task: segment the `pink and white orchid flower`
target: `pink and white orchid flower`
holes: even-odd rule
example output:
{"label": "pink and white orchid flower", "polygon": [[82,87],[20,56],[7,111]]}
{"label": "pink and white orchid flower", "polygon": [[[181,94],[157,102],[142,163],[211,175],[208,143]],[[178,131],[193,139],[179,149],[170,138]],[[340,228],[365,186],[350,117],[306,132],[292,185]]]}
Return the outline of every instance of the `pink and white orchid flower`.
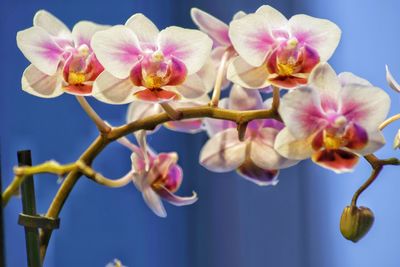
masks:
{"label": "pink and white orchid flower", "polygon": [[[134,102],[129,105],[127,116],[127,123],[132,122],[153,115],[159,114],[164,112],[163,108],[157,103],[147,102]],[[197,119],[189,119],[178,121],[170,121],[163,124],[165,128],[175,131],[189,133],[193,134],[200,132],[204,129],[203,125],[203,121],[202,117]],[[180,108],[185,108],[203,106],[207,104],[210,100],[208,96],[204,95],[203,97],[195,99],[182,99],[182,101],[176,102],[171,102],[171,107],[175,109]],[[160,128],[158,127],[149,133],[152,133],[156,131]]]}
{"label": "pink and white orchid flower", "polygon": [[[222,84],[222,89],[226,89],[229,85],[230,81],[226,79],[227,68],[232,59],[237,56],[229,36],[229,26],[217,18],[204,11],[197,8],[191,8],[191,16],[194,23],[198,26],[200,30],[206,33],[213,41],[213,50],[211,54],[211,57],[214,63],[215,71],[217,71],[217,69],[225,52],[228,52],[229,54],[225,67]],[[239,11],[234,15],[232,20],[238,19],[246,15],[243,11]]]}
{"label": "pink and white orchid flower", "polygon": [[135,100],[140,100],[154,102],[160,102],[180,99],[182,96],[186,98],[197,98],[207,93],[207,89],[202,81],[196,73],[203,67],[210,55],[212,44],[212,40],[202,32],[173,26],[160,31],[151,21],[142,14],[135,14],[123,25],[119,25],[95,34],[92,41],[93,48],[99,60],[106,69],[95,82],[94,89],[94,96],[104,102],[115,104],[129,103]]}
{"label": "pink and white orchid flower", "polygon": [[194,191],[192,196],[188,197],[181,197],[174,194],[179,188],[183,179],[183,173],[181,167],[177,164],[178,158],[178,154],[175,152],[157,154],[148,146],[140,148],[129,142],[127,138],[122,138],[119,142],[133,151],[131,156],[133,176],[133,182],[138,190],[141,192],[146,203],[155,214],[161,217],[166,217],[167,214],[163,205],[161,199],[165,200],[176,206],[183,206],[192,204],[198,200],[197,195]]}
{"label": "pink and white orchid flower", "polygon": [[38,97],[49,98],[57,97],[65,92],[76,95],[90,95],[92,91],[92,84],[99,74],[103,71],[103,67],[98,61],[91,48],[90,43],[92,37],[94,33],[101,30],[105,30],[108,26],[100,25],[87,21],[81,21],[76,24],[71,32],[64,23],[46,11],[40,10],[35,14],[32,27],[17,33],[17,45],[24,55],[31,63],[26,69],[23,74],[22,81],[22,89],[27,92]]}
{"label": "pink and white orchid flower", "polygon": [[228,79],[246,88],[258,89],[271,85],[287,89],[306,84],[309,74],[318,63],[327,61],[331,56],[339,43],[341,32],[337,25],[327,20],[315,18],[305,15],[295,15],[288,20],[277,10],[269,6],[263,5],[255,13],[247,15],[231,22],[229,32],[230,39],[239,55],[228,68]]}
{"label": "pink and white orchid flower", "polygon": [[[217,172],[227,172],[235,170],[244,178],[259,185],[274,185],[278,182],[277,177],[280,169],[289,167],[296,164],[299,161],[290,160],[283,157],[274,150],[274,144],[276,136],[284,126],[278,121],[271,119],[254,120],[249,123],[243,141],[239,140],[235,122],[211,119],[205,119],[206,128],[210,138],[203,147],[200,154],[200,164],[212,171]],[[229,99],[226,98],[221,100],[220,106],[226,108],[237,110],[246,110],[267,108],[271,104],[263,103],[260,93],[257,91],[244,89],[237,85],[234,85],[230,93]]]}
{"label": "pink and white orchid flower", "polygon": [[311,157],[314,162],[321,166],[339,173],[351,171],[357,163],[360,155],[366,155],[372,153],[382,147],[385,143],[384,138],[378,128],[380,123],[384,120],[388,113],[390,105],[390,98],[382,89],[372,86],[369,82],[350,73],[342,73],[337,76],[335,72],[326,62],[316,67],[311,74],[309,80],[309,85],[300,87],[284,96],[281,101],[279,112],[286,126],[278,135],[275,144],[275,149],[284,157],[301,160]]}

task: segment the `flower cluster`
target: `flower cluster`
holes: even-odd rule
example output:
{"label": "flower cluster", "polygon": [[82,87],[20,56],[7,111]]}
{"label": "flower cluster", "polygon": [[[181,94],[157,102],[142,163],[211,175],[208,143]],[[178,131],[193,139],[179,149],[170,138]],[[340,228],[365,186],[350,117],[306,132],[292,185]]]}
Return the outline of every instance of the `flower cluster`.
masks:
{"label": "flower cluster", "polygon": [[[350,72],[337,74],[327,62],[339,44],[342,30],[331,21],[300,14],[288,19],[275,9],[266,5],[249,14],[241,11],[235,14],[229,25],[196,7],[191,10],[191,17],[200,30],[171,26],[160,31],[153,22],[140,13],[132,15],[123,25],[106,26],[84,21],[77,23],[71,31],[59,20],[44,10],[35,15],[32,27],[17,33],[18,47],[31,63],[22,76],[22,89],[33,95],[46,98],[56,97],[65,92],[80,96],[90,96],[109,104],[129,104],[127,124],[165,112],[172,118],[163,124],[168,129],[188,133],[207,132],[209,139],[201,150],[199,160],[201,165],[214,172],[228,172],[233,170],[246,179],[261,186],[277,184],[279,171],[309,158],[318,165],[339,173],[353,170],[360,156],[367,155],[381,148],[386,143],[378,126],[386,119],[390,105],[390,98],[384,91]],[[154,129],[135,132],[140,148],[126,141],[122,142],[132,149],[132,180],[150,208],[159,216],[166,217],[161,198],[177,206],[192,204],[197,200],[196,194],[185,198],[174,195],[182,181],[182,169],[177,165],[178,155],[174,152],[157,154],[147,146],[145,135],[155,133],[161,125]],[[266,119],[248,121],[238,135],[239,122],[207,118],[203,115],[180,119],[178,110],[210,105],[218,109],[246,112],[257,110],[273,110],[277,116]],[[388,81],[397,91],[400,87],[388,71]],[[219,91],[230,87],[229,95],[219,101]],[[286,89],[277,109],[279,89]],[[274,91],[273,99],[265,96]],[[394,145],[399,148],[399,136]]]}

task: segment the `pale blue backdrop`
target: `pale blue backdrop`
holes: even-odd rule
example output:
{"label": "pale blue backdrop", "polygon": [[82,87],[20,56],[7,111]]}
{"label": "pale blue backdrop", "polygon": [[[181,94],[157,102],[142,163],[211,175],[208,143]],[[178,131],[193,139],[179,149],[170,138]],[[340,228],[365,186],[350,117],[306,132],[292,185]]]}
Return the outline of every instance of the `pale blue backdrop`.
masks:
{"label": "pale blue backdrop", "polygon": [[[197,164],[198,152],[207,137],[203,134],[195,136],[172,133],[163,130],[148,139],[158,151],[178,150],[186,178],[180,193],[189,194],[193,189],[199,193],[200,199],[194,206],[179,208],[167,205],[168,219],[160,219],[150,212],[133,186],[117,189],[104,188],[84,179],[79,181],[61,214],[61,230],[55,232],[48,252],[47,267],[103,266],[114,258],[120,258],[128,267],[224,267],[259,267],[263,266],[314,267],[374,267],[378,266],[393,267],[400,266],[400,209],[397,204],[400,200],[400,170],[389,166],[370,190],[369,188],[359,200],[375,212],[376,222],[368,236],[356,245],[345,240],[339,234],[338,223],[342,208],[348,204],[353,193],[369,174],[369,167],[363,161],[355,173],[339,176],[306,162],[282,172],[280,183],[275,187],[260,188],[233,174],[212,174]],[[0,74],[1,90],[0,99],[2,174],[7,185],[12,177],[12,166],[16,164],[16,150],[30,148],[33,152],[34,164],[53,158],[65,163],[74,160],[96,136],[95,128],[72,97],[67,95],[53,100],[44,100],[23,93],[20,87],[21,74],[28,63],[16,47],[15,36],[17,31],[31,26],[33,14],[39,9],[47,9],[72,27],[78,20],[86,19],[109,24],[121,24],[134,12],[143,12],[162,28],[171,25],[194,27],[189,15],[190,7],[197,6],[227,21],[240,9],[250,13],[263,4],[270,4],[288,16],[298,13],[304,13],[333,20],[343,29],[342,40],[331,62],[337,71],[351,71],[367,78],[390,93],[393,98],[392,113],[399,112],[400,98],[389,90],[385,82],[384,64],[388,63],[400,80],[399,18],[400,2],[395,0],[381,1],[366,0],[304,1],[287,0],[283,1],[207,0],[130,0],[106,1],[2,0],[0,4]],[[14,267],[26,266],[23,228],[16,224],[18,214],[21,210],[20,200],[14,198],[5,210],[7,266]],[[129,152],[118,145],[111,145],[95,163],[96,168],[107,176],[116,177],[127,171],[130,165]],[[53,176],[41,176],[36,179],[38,208],[42,213],[46,210],[59,185]],[[127,106],[110,106],[94,101],[90,101],[102,116],[115,125],[123,123]],[[399,124],[384,131],[390,144]],[[379,155],[390,156],[394,154],[389,145]]]}

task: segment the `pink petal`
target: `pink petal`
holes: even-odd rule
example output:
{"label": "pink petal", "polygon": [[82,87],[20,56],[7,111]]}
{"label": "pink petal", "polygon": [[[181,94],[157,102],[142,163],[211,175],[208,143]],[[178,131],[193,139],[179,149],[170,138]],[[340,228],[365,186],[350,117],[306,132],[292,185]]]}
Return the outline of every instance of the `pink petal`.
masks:
{"label": "pink petal", "polygon": [[279,112],[289,132],[297,139],[305,139],[317,132],[328,124],[328,122],[325,114],[321,107],[320,96],[316,90],[308,87],[302,87],[286,94],[282,97]]}
{"label": "pink petal", "polygon": [[23,74],[22,81],[22,89],[26,92],[33,95],[44,98],[51,98],[59,96],[63,94],[62,85],[62,79],[61,74],[57,73],[51,76],[45,74],[32,65],[29,65],[25,70]]}
{"label": "pink petal", "polygon": [[126,26],[119,25],[103,31],[96,32],[92,38],[91,45],[98,59],[105,69],[117,78],[123,79],[128,77],[133,67],[137,62],[142,52],[140,48],[139,41],[135,33]]}
{"label": "pink petal", "polygon": [[237,168],[244,162],[246,154],[246,142],[240,142],[238,138],[238,134],[236,129],[228,129],[218,133],[211,138],[207,142],[203,147],[200,153],[200,164],[206,168],[212,171],[217,172],[227,172],[233,170]]}
{"label": "pink petal", "polygon": [[204,84],[200,77],[196,74],[192,74],[192,75],[187,76],[183,84],[179,85],[175,87],[177,92],[184,97],[188,99],[193,99],[198,98],[203,96],[207,93],[207,89]]}
{"label": "pink petal", "polygon": [[229,30],[229,35],[235,49],[244,60],[251,65],[257,67],[261,65],[265,60],[269,52],[271,52],[275,45],[275,41],[272,35],[271,28],[268,23],[268,19],[259,14],[251,14],[239,19],[231,22]]}
{"label": "pink petal", "polygon": [[341,31],[339,27],[331,21],[323,19],[320,19],[305,15],[302,14],[293,16],[289,21],[289,25],[292,35],[296,37],[300,43],[306,44],[312,47],[317,50],[322,62],[327,61],[331,56],[335,50],[340,40],[341,35]]}
{"label": "pink petal", "polygon": [[63,50],[44,29],[36,26],[27,29],[22,31],[17,32],[17,44],[19,48],[26,58],[37,68],[42,72],[48,75],[52,75],[55,74],[58,68],[64,52]]}
{"label": "pink petal", "polygon": [[240,166],[237,170],[237,173],[244,178],[260,186],[276,185],[278,182],[277,175],[278,177],[279,171],[277,170],[270,170],[261,168],[256,165],[251,161],[246,161],[245,163]]}
{"label": "pink petal", "polygon": [[335,150],[330,150],[324,149],[314,153],[312,156],[312,160],[317,164],[323,167],[334,171],[338,173],[349,172],[353,170],[355,166],[358,162],[359,158],[356,154],[348,151],[339,149]]}
{"label": "pink petal", "polygon": [[387,93],[380,88],[368,86],[349,84],[344,87],[341,92],[341,112],[348,120],[356,123],[362,127],[368,132],[376,131],[380,123],[384,121],[389,111],[391,100]]}
{"label": "pink petal", "polygon": [[362,127],[355,123],[352,123],[347,127],[343,138],[349,142],[346,145],[347,148],[354,150],[360,150],[364,148],[367,145],[368,141],[368,135],[366,131]]}
{"label": "pink petal", "polygon": [[63,86],[63,90],[67,91],[66,92],[74,95],[78,95],[87,96],[92,94],[92,85],[86,84],[79,84],[75,85],[69,85]]}
{"label": "pink petal", "polygon": [[198,200],[197,194],[194,192],[193,191],[193,195],[189,197],[181,197],[174,194],[167,189],[165,188],[161,188],[157,190],[157,192],[163,199],[176,206],[183,206],[190,205],[194,203]]}
{"label": "pink petal", "polygon": [[158,37],[158,47],[166,57],[175,57],[182,61],[186,66],[188,75],[195,73],[204,65],[210,55],[212,46],[212,40],[205,34],[197,30],[184,29],[176,26],[172,26],[161,31]]}
{"label": "pink petal", "polygon": [[176,85],[180,85],[184,82],[187,77],[187,69],[184,63],[178,59],[174,57],[171,58],[170,67],[170,71],[171,75],[169,79],[168,84],[170,86]]}
{"label": "pink petal", "polygon": [[215,17],[197,8],[191,8],[191,16],[194,23],[198,26],[200,30],[206,33],[215,41],[216,41],[216,45],[229,46],[231,45],[229,36],[228,31],[229,30],[228,25],[223,22]]}

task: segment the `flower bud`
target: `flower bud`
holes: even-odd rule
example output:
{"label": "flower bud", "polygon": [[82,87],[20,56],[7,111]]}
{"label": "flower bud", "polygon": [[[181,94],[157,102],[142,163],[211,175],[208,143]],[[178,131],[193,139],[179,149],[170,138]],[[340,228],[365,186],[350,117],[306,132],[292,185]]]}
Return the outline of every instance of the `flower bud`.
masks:
{"label": "flower bud", "polygon": [[343,211],[340,222],[340,230],[342,234],[346,239],[356,242],[363,238],[372,226],[374,221],[374,217],[373,213],[370,209],[365,207],[347,206]]}

